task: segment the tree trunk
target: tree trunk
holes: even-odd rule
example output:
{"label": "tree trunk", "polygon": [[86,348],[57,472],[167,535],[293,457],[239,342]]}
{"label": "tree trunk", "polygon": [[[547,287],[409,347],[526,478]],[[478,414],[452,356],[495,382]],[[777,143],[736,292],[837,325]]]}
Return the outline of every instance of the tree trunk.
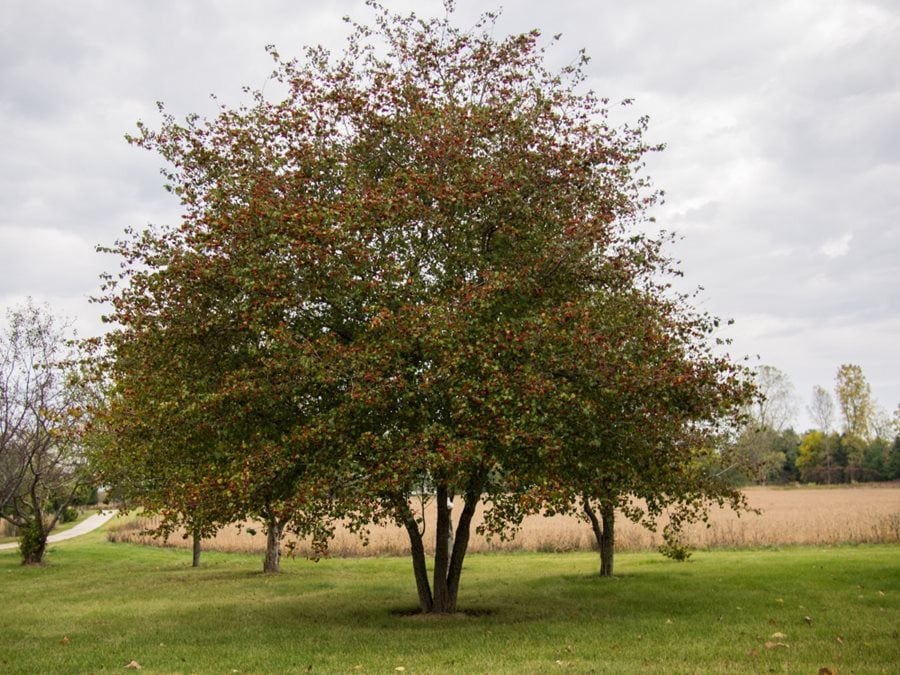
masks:
{"label": "tree trunk", "polygon": [[267,542],[263,568],[264,573],[276,573],[280,572],[280,544],[283,524],[279,521],[277,517],[270,515],[266,520]]}
{"label": "tree trunk", "polygon": [[611,577],[613,572],[615,537],[615,507],[613,502],[608,500],[600,501],[600,519],[596,515],[586,494],[582,498],[584,512],[588,517],[599,548],[601,562],[600,571],[600,577]]}
{"label": "tree trunk", "polygon": [[200,566],[201,544],[201,537],[198,531],[193,531],[192,536],[192,567],[196,568]]}
{"label": "tree trunk", "polygon": [[420,606],[422,613],[430,613],[433,608],[433,597],[429,581],[424,546],[419,526],[409,508],[408,503],[401,508],[403,523],[409,537],[415,578]]}
{"label": "tree trunk", "polygon": [[471,532],[471,525],[478,502],[481,496],[480,491],[473,490],[465,495],[465,503],[459,518],[453,543],[453,549],[448,572],[448,594],[450,602],[447,612],[453,612],[457,611],[457,599],[461,574]]}
{"label": "tree trunk", "polygon": [[603,525],[603,537],[600,548],[601,562],[600,576],[605,577],[609,577],[613,576],[613,565],[615,542],[615,533],[614,529],[615,519],[614,505],[610,502],[603,502],[601,505],[601,518]]}
{"label": "tree trunk", "polygon": [[452,543],[452,551],[450,551],[451,533],[453,529],[449,502],[450,492],[446,487],[439,486],[437,496],[438,522],[435,535],[436,539],[436,547],[434,577],[434,601],[431,613],[453,613],[457,611],[457,600],[461,574],[471,532],[471,524],[480,496],[480,490],[471,490],[465,494],[464,505],[459,517]]}
{"label": "tree trunk", "polygon": [[437,522],[435,530],[435,555],[433,577],[433,585],[429,583],[423,540],[418,525],[408,505],[397,505],[409,537],[421,613],[447,614],[456,612],[460,578],[471,532],[471,524],[481,492],[476,489],[465,495],[465,503],[455,530],[455,536],[451,539],[450,534],[453,530],[449,497],[450,491],[446,484],[437,486]]}
{"label": "tree trunk", "polygon": [[451,518],[448,503],[450,494],[446,483],[442,483],[437,486],[436,500],[437,504],[437,513],[435,537],[435,549],[433,579],[433,605],[432,612],[439,613],[452,612],[451,605],[456,604],[451,600],[448,582],[448,572],[450,564],[450,558],[449,541],[451,525]]}

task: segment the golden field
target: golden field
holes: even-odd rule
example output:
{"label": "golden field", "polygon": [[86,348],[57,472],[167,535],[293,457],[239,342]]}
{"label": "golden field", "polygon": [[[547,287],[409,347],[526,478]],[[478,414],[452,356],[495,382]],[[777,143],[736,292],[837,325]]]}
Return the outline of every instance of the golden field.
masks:
{"label": "golden field", "polygon": [[[744,491],[751,507],[759,510],[760,514],[744,513],[739,516],[727,509],[711,511],[708,526],[700,522],[685,530],[684,544],[693,548],[740,548],[799,544],[822,545],[853,543],[900,543],[900,483],[844,486],[794,487],[751,487]],[[560,551],[591,550],[594,542],[589,524],[572,516],[535,516],[527,517],[513,539],[506,541],[474,534],[470,543],[470,552],[529,550],[534,551]],[[368,545],[346,529],[339,528],[329,546],[328,555],[337,557],[407,555],[409,551],[407,536],[401,528],[380,526],[371,528]],[[262,552],[265,546],[265,537],[259,525],[249,524],[258,532],[254,535],[231,525],[203,543],[204,550]],[[617,551],[654,549],[662,543],[662,537],[619,516],[616,526]],[[153,521],[139,518],[112,525],[109,540],[184,547],[191,547],[191,541],[176,535],[164,543],[139,533]],[[285,538],[285,549],[303,557],[312,554],[306,542],[294,540],[289,536]],[[433,523],[433,503],[426,506],[426,525]],[[479,509],[474,525],[482,523]]]}

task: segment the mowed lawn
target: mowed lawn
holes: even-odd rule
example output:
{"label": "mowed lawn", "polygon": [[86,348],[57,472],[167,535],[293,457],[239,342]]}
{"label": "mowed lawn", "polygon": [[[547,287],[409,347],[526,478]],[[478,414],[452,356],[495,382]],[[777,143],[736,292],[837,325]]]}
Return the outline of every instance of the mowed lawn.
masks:
{"label": "mowed lawn", "polygon": [[620,554],[616,578],[596,577],[598,562],[594,553],[516,553],[471,555],[466,562],[460,595],[461,615],[441,618],[410,615],[416,600],[410,562],[403,558],[285,560],[282,575],[263,576],[259,555],[205,553],[201,569],[191,569],[189,551],[107,543],[102,531],[52,546],[45,568],[21,567],[16,551],[0,551],[0,673],[123,673],[140,666],[144,673],[478,673],[596,672],[601,673],[817,673],[821,667],[840,673],[900,673],[900,547],[888,545],[697,552],[684,564],[649,553]]}

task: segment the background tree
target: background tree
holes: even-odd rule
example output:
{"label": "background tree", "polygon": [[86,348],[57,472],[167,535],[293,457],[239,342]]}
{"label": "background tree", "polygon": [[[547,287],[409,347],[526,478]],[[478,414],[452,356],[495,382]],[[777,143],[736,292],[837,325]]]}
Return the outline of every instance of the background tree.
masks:
{"label": "background tree", "polygon": [[20,548],[24,563],[33,564],[42,562],[46,548],[47,537],[87,479],[79,437],[88,402],[85,389],[76,381],[73,363],[77,355],[66,335],[66,327],[58,322],[47,308],[38,307],[29,301],[26,305],[9,310],[0,337],[0,517],[15,526],[20,533]]}
{"label": "background tree", "polygon": [[838,462],[836,455],[840,440],[837,434],[828,434],[818,429],[809,431],[801,437],[796,464],[801,480],[808,482],[829,483],[841,482],[843,474],[843,468]]}
{"label": "background tree", "polygon": [[796,398],[793,386],[787,374],[775,367],[767,365],[760,365],[755,370],[755,380],[759,395],[752,406],[753,423],[760,429],[771,429],[778,432],[789,426],[796,412]]}
{"label": "background tree", "polygon": [[895,438],[891,446],[887,470],[887,479],[894,480],[900,478],[900,433]]}
{"label": "background tree", "polygon": [[879,439],[892,441],[894,437],[898,433],[895,429],[895,419],[883,408],[876,403],[873,403],[874,410],[871,418],[870,431],[873,440]]}
{"label": "background tree", "polygon": [[842,364],[836,373],[835,392],[843,420],[844,432],[865,440],[870,439],[872,422],[875,409],[871,394],[871,388],[860,366],[853,364]]}
{"label": "background tree", "polygon": [[755,368],[754,377],[758,392],[752,403],[747,406],[747,421],[734,440],[725,451],[726,463],[733,466],[738,475],[743,475],[743,480],[758,484],[765,484],[771,481],[777,482],[789,479],[793,472],[792,462],[799,440],[789,426],[796,411],[796,402],[793,387],[787,375],[775,367],[763,365]]}
{"label": "background tree", "polygon": [[813,390],[811,404],[807,407],[807,411],[816,428],[827,434],[831,432],[833,426],[835,410],[834,401],[828,390],[819,385],[814,385]]}

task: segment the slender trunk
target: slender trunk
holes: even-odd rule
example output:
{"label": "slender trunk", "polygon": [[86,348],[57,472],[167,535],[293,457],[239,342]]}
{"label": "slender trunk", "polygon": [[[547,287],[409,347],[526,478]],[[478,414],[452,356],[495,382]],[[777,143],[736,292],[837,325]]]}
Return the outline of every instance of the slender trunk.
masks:
{"label": "slender trunk", "polygon": [[601,518],[603,525],[603,539],[601,543],[600,553],[601,557],[601,565],[600,576],[605,577],[609,577],[613,576],[613,565],[615,542],[615,534],[614,527],[615,519],[614,506],[612,502],[606,501],[601,503]]}
{"label": "slender trunk", "polygon": [[409,508],[408,503],[401,508],[403,524],[409,536],[415,578],[420,606],[422,613],[430,613],[433,608],[433,598],[428,576],[424,546],[419,526]]}
{"label": "slender trunk", "polygon": [[451,602],[448,583],[448,573],[450,561],[449,538],[451,523],[450,511],[448,507],[449,491],[446,483],[442,483],[437,486],[436,498],[437,504],[437,515],[435,537],[435,549],[433,579],[433,612],[440,613],[450,612]]}
{"label": "slender trunk", "polygon": [[280,570],[280,544],[283,524],[273,515],[269,515],[266,520],[267,540],[266,550],[263,569],[264,573],[278,573]]}
{"label": "slender trunk", "polygon": [[197,530],[192,531],[192,567],[196,568],[200,566],[201,544],[201,536]]}
{"label": "slender trunk", "polygon": [[582,495],[582,507],[589,520],[597,544],[598,550],[602,550],[603,535],[602,526],[593,508],[587,495]]}
{"label": "slender trunk", "polygon": [[461,574],[471,532],[471,525],[480,496],[480,491],[473,491],[466,494],[464,506],[458,521],[448,573],[448,591],[449,603],[448,612],[455,612],[457,608],[457,599]]}
{"label": "slender trunk", "polygon": [[600,571],[600,576],[609,577],[613,575],[614,549],[615,540],[614,535],[614,503],[606,500],[600,502],[600,519],[596,514],[586,494],[582,498],[583,509],[589,520],[599,549],[601,562]]}

